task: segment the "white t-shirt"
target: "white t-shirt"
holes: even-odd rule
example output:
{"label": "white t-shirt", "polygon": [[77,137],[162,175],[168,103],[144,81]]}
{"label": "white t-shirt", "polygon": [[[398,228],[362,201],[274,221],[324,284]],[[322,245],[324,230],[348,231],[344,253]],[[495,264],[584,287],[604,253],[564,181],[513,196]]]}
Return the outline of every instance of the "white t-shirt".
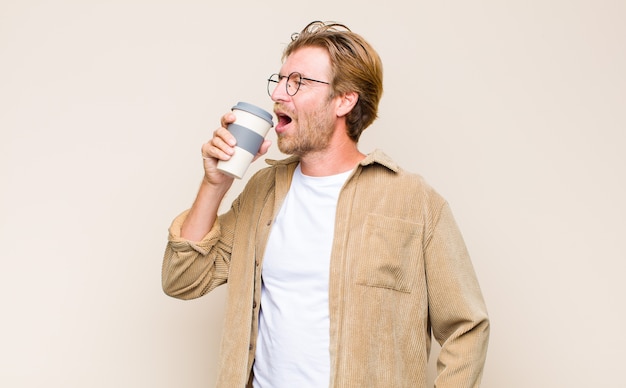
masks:
{"label": "white t-shirt", "polygon": [[336,208],[339,193],[351,171],[327,177],[317,177],[303,176],[299,165],[295,171],[291,186],[272,228],[266,249],[262,272],[261,309],[259,319],[259,330],[254,367],[254,388],[261,388],[305,388],[309,387],[316,388],[328,386],[330,373],[328,292],[330,257],[333,239]]}

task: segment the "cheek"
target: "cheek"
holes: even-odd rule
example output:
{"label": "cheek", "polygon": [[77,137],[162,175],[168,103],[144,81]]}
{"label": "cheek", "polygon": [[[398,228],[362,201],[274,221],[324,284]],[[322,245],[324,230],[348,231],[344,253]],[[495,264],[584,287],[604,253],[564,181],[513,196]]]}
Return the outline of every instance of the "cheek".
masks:
{"label": "cheek", "polygon": [[328,96],[314,96],[312,93],[303,95],[303,98],[293,101],[294,113],[292,117],[294,122],[300,125],[309,127],[312,126],[319,128],[320,124],[322,126],[331,125],[336,118],[335,113],[335,107],[333,103],[333,99],[328,98]]}

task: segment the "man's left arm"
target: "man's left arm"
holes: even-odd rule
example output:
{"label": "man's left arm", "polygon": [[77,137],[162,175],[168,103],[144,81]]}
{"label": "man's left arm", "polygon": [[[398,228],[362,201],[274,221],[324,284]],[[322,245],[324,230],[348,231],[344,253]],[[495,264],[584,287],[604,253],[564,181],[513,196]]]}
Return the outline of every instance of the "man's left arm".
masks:
{"label": "man's left arm", "polygon": [[435,381],[435,386],[441,388],[479,387],[487,352],[490,325],[486,307],[472,263],[460,231],[454,219],[448,203],[444,203],[426,241],[425,258],[429,300],[429,312],[433,335],[442,347],[437,363],[438,375]]}

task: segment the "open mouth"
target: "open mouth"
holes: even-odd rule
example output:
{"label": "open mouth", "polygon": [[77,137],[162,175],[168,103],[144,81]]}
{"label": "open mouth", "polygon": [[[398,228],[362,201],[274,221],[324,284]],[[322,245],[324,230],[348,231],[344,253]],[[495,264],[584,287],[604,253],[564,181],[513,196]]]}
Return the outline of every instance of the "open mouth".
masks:
{"label": "open mouth", "polygon": [[288,125],[292,122],[292,118],[289,116],[281,112],[276,112],[276,114],[278,121],[276,128],[276,129],[280,131],[283,128]]}

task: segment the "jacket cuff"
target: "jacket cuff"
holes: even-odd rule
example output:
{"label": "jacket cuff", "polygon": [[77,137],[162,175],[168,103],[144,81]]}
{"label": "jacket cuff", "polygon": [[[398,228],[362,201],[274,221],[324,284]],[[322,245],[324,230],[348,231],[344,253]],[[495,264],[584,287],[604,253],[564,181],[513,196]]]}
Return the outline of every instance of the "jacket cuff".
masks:
{"label": "jacket cuff", "polygon": [[169,231],[168,241],[173,250],[179,252],[184,252],[193,250],[203,255],[207,255],[211,247],[213,247],[221,234],[221,230],[219,221],[219,217],[217,217],[215,223],[209,232],[199,241],[193,241],[185,239],[180,236],[182,225],[187,217],[189,210],[186,210],[177,216],[173,221],[168,231]]}

